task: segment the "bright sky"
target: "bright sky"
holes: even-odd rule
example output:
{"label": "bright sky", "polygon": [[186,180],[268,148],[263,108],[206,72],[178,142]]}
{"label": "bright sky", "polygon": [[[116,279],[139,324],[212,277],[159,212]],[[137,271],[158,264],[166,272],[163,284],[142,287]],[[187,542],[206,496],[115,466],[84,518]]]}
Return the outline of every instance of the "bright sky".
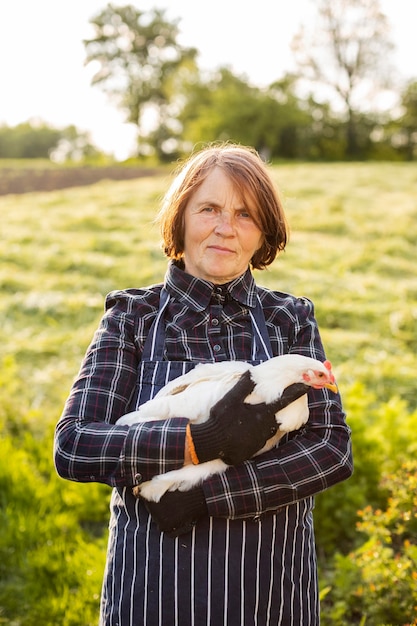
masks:
{"label": "bright sky", "polygon": [[[82,40],[91,36],[89,19],[107,5],[107,0],[74,0],[67,2],[56,0],[12,0],[0,2],[0,124],[15,125],[36,117],[54,126],[61,127],[73,124],[81,130],[90,132],[93,142],[102,149],[124,159],[133,147],[133,128],[124,123],[122,116],[98,87],[89,86],[94,68],[84,66],[85,51]],[[233,71],[260,86],[268,84],[293,68],[289,44],[300,23],[306,21],[315,0],[212,0],[205,2],[186,0],[112,0],[115,5],[133,4],[145,12],[154,7],[167,9],[167,19],[179,18],[180,42],[184,45],[196,47],[199,52],[198,63],[200,68],[213,69],[221,65],[229,65]],[[396,54],[393,60],[401,77],[417,78],[417,52],[415,28],[414,3],[407,0],[380,0],[392,26],[392,39],[396,46]]]}

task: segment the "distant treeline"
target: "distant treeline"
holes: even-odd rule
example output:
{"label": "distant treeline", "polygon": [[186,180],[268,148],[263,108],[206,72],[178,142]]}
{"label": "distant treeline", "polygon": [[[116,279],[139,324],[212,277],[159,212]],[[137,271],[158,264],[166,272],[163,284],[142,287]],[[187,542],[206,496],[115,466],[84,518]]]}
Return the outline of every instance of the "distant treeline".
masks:
{"label": "distant treeline", "polygon": [[29,121],[13,127],[6,125],[0,125],[0,159],[36,159],[43,158],[61,161],[69,160],[73,161],[82,160],[99,156],[99,152],[92,144],[87,133],[80,132],[75,126],[71,125],[61,129],[53,127],[43,122],[35,121]]}

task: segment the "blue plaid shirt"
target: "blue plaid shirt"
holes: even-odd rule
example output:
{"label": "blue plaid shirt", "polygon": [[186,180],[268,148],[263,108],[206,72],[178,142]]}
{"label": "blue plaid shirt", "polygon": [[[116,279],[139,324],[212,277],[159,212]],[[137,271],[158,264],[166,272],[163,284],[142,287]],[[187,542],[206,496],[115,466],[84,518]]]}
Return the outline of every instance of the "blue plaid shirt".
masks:
{"label": "blue plaid shirt", "polygon": [[[138,369],[145,339],[158,310],[162,284],[143,288],[112,292],[107,296],[105,313],[89,347],[56,429],[55,444],[55,462],[58,473],[66,479],[84,482],[98,481],[118,487],[135,485],[138,473],[145,481],[156,475],[183,465],[186,419],[179,418],[128,427],[114,425],[118,418],[128,411],[135,389]],[[165,286],[170,295],[166,318],[165,358],[170,361],[210,362],[228,360],[251,360],[252,332],[249,311],[260,297],[274,356],[290,352],[303,354],[324,361],[325,357],[311,301],[257,286],[249,270],[219,291],[211,283],[192,277],[170,262],[165,279]],[[309,395],[310,418],[303,430],[284,439],[278,447],[236,467],[230,467],[226,473],[210,478],[203,484],[210,516],[233,518],[254,518],[317,493],[349,477],[352,471],[350,435],[339,396],[323,390],[310,390]]]}

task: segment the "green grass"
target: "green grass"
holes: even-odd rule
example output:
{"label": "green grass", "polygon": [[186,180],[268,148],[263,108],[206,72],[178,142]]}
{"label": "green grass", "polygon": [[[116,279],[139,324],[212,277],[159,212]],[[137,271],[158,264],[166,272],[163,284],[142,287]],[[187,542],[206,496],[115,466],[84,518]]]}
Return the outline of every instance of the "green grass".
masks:
{"label": "green grass", "polygon": [[405,396],[412,406],[416,407],[415,381],[417,338],[417,288],[415,264],[417,237],[416,233],[417,205],[413,191],[417,183],[417,171],[412,164],[317,164],[277,167],[275,176],[282,190],[293,235],[287,250],[268,273],[260,277],[267,285],[312,297],[316,306],[316,313],[330,357],[334,362],[342,387],[358,380],[367,383],[385,399],[398,392]]}
{"label": "green grass", "polygon": [[[1,239],[0,292],[0,427],[0,507],[2,534],[0,545],[0,624],[84,626],[96,623],[106,537],[108,489],[99,485],[73,485],[56,477],[52,463],[52,433],[75,374],[103,310],[104,296],[112,289],[143,286],[163,280],[166,262],[159,245],[159,232],[152,222],[170,178],[165,175],[122,182],[103,182],[90,186],[50,192],[0,197]],[[416,274],[417,172],[414,164],[295,164],[275,166],[272,172],[281,190],[291,228],[289,247],[268,270],[255,273],[259,284],[312,298],[329,358],[333,363],[353,430],[357,464],[355,478],[330,491],[331,496],[318,502],[318,542],[322,552],[353,541],[355,510],[370,498],[381,498],[377,485],[382,458],[391,457],[392,462],[411,449],[416,420],[417,322],[417,287]],[[339,497],[333,528],[324,518],[327,508]]]}

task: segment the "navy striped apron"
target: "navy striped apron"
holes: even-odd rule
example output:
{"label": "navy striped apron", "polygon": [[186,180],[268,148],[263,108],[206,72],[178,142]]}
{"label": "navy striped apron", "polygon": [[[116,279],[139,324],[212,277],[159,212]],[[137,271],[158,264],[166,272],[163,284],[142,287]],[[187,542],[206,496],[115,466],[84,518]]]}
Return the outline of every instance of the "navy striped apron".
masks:
{"label": "navy striped apron", "polygon": [[[100,626],[316,626],[319,622],[314,540],[312,517],[312,499],[307,499],[256,520],[233,520],[208,517],[200,521],[190,533],[173,539],[159,532],[142,503],[133,496],[130,488],[114,489],[112,494],[108,552],[102,595]],[[138,387],[134,403],[129,410],[133,410],[152,397],[168,382],[192,369],[196,363],[164,361],[164,310],[170,298],[164,288],[161,293],[160,307],[145,344],[138,374]],[[253,363],[258,363],[271,357],[272,352],[261,305],[260,301],[251,317],[253,332]]]}

